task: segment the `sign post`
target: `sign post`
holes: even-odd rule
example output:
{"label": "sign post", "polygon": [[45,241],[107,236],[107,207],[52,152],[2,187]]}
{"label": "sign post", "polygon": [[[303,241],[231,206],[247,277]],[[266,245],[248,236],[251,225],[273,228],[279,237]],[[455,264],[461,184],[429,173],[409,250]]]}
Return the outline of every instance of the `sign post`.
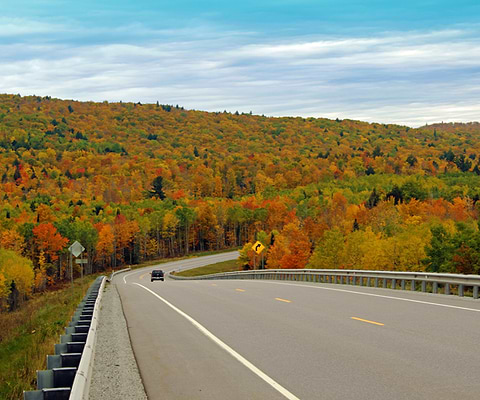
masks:
{"label": "sign post", "polygon": [[[77,241],[75,241],[68,249],[70,253],[70,268],[71,282],[73,286],[73,270],[72,255],[76,257],[77,257],[86,249]],[[80,259],[82,260],[76,260],[76,264],[77,263],[81,265],[81,275],[83,279],[83,265],[81,264],[84,264],[86,260]]]}

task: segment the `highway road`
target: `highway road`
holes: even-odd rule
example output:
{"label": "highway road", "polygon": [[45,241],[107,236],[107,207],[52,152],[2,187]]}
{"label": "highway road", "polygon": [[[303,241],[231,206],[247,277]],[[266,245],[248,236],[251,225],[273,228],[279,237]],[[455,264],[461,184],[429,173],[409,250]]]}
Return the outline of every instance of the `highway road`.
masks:
{"label": "highway road", "polygon": [[[236,280],[176,281],[172,280],[149,282],[150,267],[115,277],[129,329],[132,345],[149,399],[404,399],[480,399],[480,301],[471,299],[406,291],[338,285],[288,282]],[[163,264],[157,268],[169,271],[217,262],[236,257],[236,252]]]}

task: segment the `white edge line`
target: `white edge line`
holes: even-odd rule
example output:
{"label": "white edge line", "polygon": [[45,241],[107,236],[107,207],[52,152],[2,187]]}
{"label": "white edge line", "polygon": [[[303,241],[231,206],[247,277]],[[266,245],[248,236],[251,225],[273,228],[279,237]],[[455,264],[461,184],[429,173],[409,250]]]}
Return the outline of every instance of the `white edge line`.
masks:
{"label": "white edge line", "polygon": [[476,312],[480,312],[480,309],[476,309],[445,304],[439,303],[430,302],[399,297],[382,295],[363,292],[354,291],[342,289],[333,288],[329,288],[321,286],[316,286],[296,284],[279,282],[273,282],[265,280],[252,280],[252,282],[256,282],[260,283],[264,282],[266,283],[284,285],[301,287],[326,290],[342,292],[355,294],[367,296],[377,297],[409,302],[418,303],[436,306],[457,309]]}
{"label": "white edge line", "polygon": [[126,279],[127,277],[132,275],[136,273],[143,272],[140,270],[136,270],[138,271],[135,271],[131,273],[124,275],[123,278],[124,284],[127,284]]}
{"label": "white edge line", "polygon": [[186,319],[206,336],[240,362],[285,397],[290,400],[301,400],[267,375],[221,340],[202,325],[187,314],[148,288],[138,283],[133,283],[139,286],[146,290],[152,294]]}

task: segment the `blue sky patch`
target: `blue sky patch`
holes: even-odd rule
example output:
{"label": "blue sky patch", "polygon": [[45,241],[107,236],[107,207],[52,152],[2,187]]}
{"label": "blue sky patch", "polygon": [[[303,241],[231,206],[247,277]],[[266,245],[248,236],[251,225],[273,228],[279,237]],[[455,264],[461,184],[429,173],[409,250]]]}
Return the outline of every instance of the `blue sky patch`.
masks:
{"label": "blue sky patch", "polygon": [[0,19],[0,91],[6,93],[32,94],[83,100],[160,102],[209,111],[236,111],[277,116],[284,115],[344,118],[417,126],[432,122],[478,120],[480,87],[480,4],[475,1],[414,1],[392,2],[376,0],[336,1],[286,0],[229,2],[221,1],[91,1],[74,2],[55,0],[20,1],[3,4]]}

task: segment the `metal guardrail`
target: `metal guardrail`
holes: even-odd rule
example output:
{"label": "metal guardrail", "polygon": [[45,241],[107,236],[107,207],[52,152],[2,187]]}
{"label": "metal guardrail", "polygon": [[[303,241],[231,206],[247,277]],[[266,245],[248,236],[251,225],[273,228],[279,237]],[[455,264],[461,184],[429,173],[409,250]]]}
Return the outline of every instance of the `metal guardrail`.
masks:
{"label": "metal guardrail", "polygon": [[107,280],[109,282],[111,282],[114,276],[121,273],[126,272],[131,270],[131,268],[129,267],[121,270],[115,271],[112,272],[110,276]]}
{"label": "metal guardrail", "polygon": [[86,341],[85,346],[72,387],[70,396],[70,400],[77,400],[88,399],[88,395],[91,381],[94,358],[94,354],[97,337],[96,335],[101,302],[106,279],[107,278],[103,277],[95,303],[89,332]]}
{"label": "metal guardrail", "polygon": [[469,294],[475,299],[479,299],[480,275],[468,275],[435,273],[384,271],[356,270],[332,269],[291,269],[267,270],[255,270],[221,273],[191,277],[183,277],[169,273],[169,277],[176,280],[223,279],[258,279],[281,280],[298,281],[322,283],[330,283],[395,289],[399,288],[403,290],[408,289],[414,291],[418,289],[423,292],[439,293],[449,295],[455,292],[461,297]]}
{"label": "metal guardrail", "polygon": [[25,391],[23,396],[24,400],[66,400],[70,399],[79,400],[88,398],[88,394],[94,350],[96,339],[96,331],[101,299],[106,278],[102,276],[96,279],[79,305],[69,325],[65,330],[65,335],[61,335],[59,344],[55,344],[55,355],[47,355],[47,370],[37,371],[37,391]]}

